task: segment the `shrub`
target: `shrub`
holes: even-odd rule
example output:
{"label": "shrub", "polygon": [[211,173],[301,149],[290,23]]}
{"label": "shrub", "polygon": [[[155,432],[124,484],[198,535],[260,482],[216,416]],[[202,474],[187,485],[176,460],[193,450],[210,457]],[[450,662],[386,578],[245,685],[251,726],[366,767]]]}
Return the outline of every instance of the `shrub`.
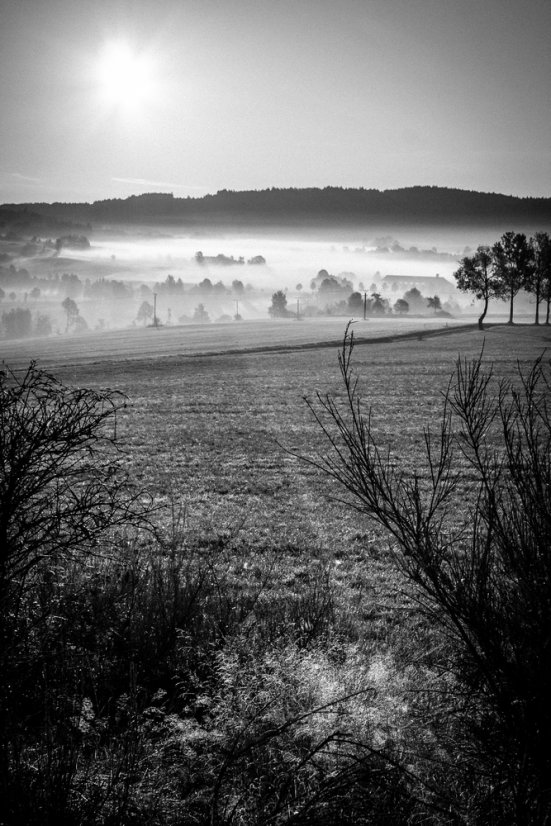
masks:
{"label": "shrub", "polygon": [[[378,445],[370,412],[365,412],[352,366],[354,335],[348,328],[339,361],[345,393],[343,402],[319,394],[309,406],[330,443],[330,452],[312,460],[351,494],[352,505],[385,527],[394,540],[395,560],[415,588],[422,609],[447,638],[440,667],[455,674],[455,689],[449,711],[454,741],[450,747],[458,752],[455,775],[462,791],[470,822],[544,824],[551,818],[551,758],[548,746],[551,739],[551,644],[549,634],[551,626],[551,423],[549,407],[549,365],[538,359],[527,373],[518,370],[518,381],[494,382],[491,368],[483,369],[482,356],[471,362],[459,359],[445,396],[439,432],[425,431],[425,473],[404,470],[398,458]],[[468,790],[468,775],[477,787]]]}
{"label": "shrub", "polygon": [[210,322],[210,317],[207,311],[204,306],[205,305],[201,303],[197,305],[194,311],[193,320],[202,323],[206,323]]}
{"label": "shrub", "polygon": [[32,363],[22,376],[5,369],[0,375],[0,605],[8,597],[10,589],[21,590],[32,573],[45,560],[51,565],[69,556],[96,549],[107,529],[136,522],[144,513],[138,493],[133,492],[116,445],[116,414],[125,402],[119,393],[108,391],[95,391],[64,386],[48,373]]}
{"label": "shrub", "polygon": [[70,723],[81,704],[86,660],[85,646],[72,644],[63,605],[71,560],[80,562],[100,555],[116,526],[146,525],[147,506],[129,484],[116,443],[116,414],[124,402],[115,392],[68,388],[32,363],[22,375],[6,370],[0,373],[0,790],[7,822],[62,822],[77,765],[79,734]]}

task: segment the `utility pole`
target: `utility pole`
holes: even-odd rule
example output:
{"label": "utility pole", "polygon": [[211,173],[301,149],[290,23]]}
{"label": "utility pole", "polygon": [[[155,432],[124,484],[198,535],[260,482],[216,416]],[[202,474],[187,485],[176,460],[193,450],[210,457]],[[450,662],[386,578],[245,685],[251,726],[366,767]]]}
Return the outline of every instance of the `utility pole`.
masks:
{"label": "utility pole", "polygon": [[297,311],[296,316],[298,321],[300,318],[300,299],[297,299]]}
{"label": "utility pole", "polygon": [[366,320],[367,314],[367,292],[364,292],[363,312],[363,319]]}

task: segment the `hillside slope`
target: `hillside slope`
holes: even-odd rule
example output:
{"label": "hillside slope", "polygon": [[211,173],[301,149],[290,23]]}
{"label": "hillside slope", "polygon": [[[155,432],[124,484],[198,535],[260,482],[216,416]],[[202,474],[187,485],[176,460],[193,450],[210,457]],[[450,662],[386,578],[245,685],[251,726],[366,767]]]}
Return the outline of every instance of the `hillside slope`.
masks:
{"label": "hillside slope", "polygon": [[253,225],[304,226],[383,224],[388,226],[409,225],[494,225],[503,224],[512,229],[521,226],[544,228],[551,224],[551,198],[520,198],[506,195],[444,188],[420,186],[393,190],[327,188],[321,189],[273,189],[254,191],[233,191],[225,190],[198,198],[177,198],[169,193],[153,193],[87,203],[35,203],[0,206],[0,225],[32,218],[91,223],[165,223],[189,225]]}

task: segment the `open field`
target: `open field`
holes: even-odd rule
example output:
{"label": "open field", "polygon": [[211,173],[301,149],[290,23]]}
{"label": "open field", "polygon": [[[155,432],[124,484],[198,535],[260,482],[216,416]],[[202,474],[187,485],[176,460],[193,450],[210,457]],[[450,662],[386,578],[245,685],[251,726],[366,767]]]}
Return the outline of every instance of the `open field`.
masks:
{"label": "open field", "polygon": [[[16,773],[41,761],[48,793],[57,791],[57,763],[51,771],[49,747],[70,779],[72,823],[241,824],[245,826],[332,823],[369,826],[374,823],[480,824],[493,791],[481,774],[456,757],[464,733],[454,717],[461,703],[448,670],[447,640],[425,618],[408,583],[395,566],[385,533],[339,500],[343,493],[307,460],[328,448],[303,398],[328,393],[343,398],[336,356],[345,326],[339,321],[233,326],[221,347],[221,327],[151,330],[41,342],[16,343],[6,361],[19,371],[32,355],[67,385],[120,390],[128,400],[117,421],[117,433],[131,477],[154,498],[159,540],[137,542],[120,536],[105,558],[82,558],[46,571],[38,600],[28,602],[29,623],[12,684],[33,710],[23,738]],[[423,427],[438,427],[442,400],[457,357],[482,357],[500,379],[528,366],[550,346],[549,327],[494,325],[481,334],[476,328],[408,329],[405,338],[380,325],[386,334],[368,338],[376,323],[359,323],[354,362],[363,396],[373,405],[375,433],[409,471],[425,475]],[[23,777],[33,794],[17,794],[10,810],[31,809],[43,786]],[[70,736],[77,720],[73,764],[55,738]],[[470,517],[460,496],[455,503],[458,521]],[[268,350],[261,335],[269,325],[274,338]],[[44,719],[35,710],[45,694]]]}
{"label": "open field", "polygon": [[[340,346],[347,320],[339,316],[303,320],[271,320],[245,321],[238,323],[194,324],[153,328],[137,328],[43,338],[0,342],[0,359],[12,367],[23,365],[33,358],[43,366],[112,362],[145,359],[174,359],[196,356],[234,354],[292,349]],[[422,336],[441,330],[450,331],[455,328],[469,328],[473,326],[469,319],[394,318],[371,318],[367,321],[357,320],[354,329],[358,341],[384,339],[407,335]]]}
{"label": "open field", "polygon": [[[40,341],[40,352],[32,340],[10,345],[3,354],[7,364],[20,368],[31,356],[67,383],[121,390],[129,400],[118,430],[135,477],[159,501],[185,507],[189,529],[234,533],[241,546],[286,555],[290,579],[313,558],[330,559],[334,576],[357,589],[363,600],[367,591],[376,587],[383,602],[377,606],[371,597],[364,610],[377,613],[395,587],[384,558],[385,540],[353,512],[332,501],[339,492],[319,473],[287,451],[310,456],[326,447],[302,398],[317,392],[340,393],[337,354],[345,327],[341,318],[309,322],[269,322],[124,332]],[[548,328],[494,326],[482,334],[472,327],[456,331],[448,327],[433,338],[428,335],[435,326],[422,322],[358,322],[354,329],[358,339],[354,360],[383,438],[411,467],[421,462],[423,426],[438,424],[442,398],[457,355],[475,357],[484,345],[484,359],[493,363],[497,375],[512,375],[517,360],[526,365],[549,345],[551,338]],[[406,332],[427,335],[393,339],[393,333]],[[390,340],[372,340],[378,334]]]}

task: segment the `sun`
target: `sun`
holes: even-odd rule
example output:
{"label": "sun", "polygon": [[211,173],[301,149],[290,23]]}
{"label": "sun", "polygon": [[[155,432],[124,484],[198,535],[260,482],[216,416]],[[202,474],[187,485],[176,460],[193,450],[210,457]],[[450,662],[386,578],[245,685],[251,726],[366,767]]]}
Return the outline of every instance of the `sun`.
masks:
{"label": "sun", "polygon": [[97,65],[97,80],[101,99],[107,105],[128,111],[134,111],[144,109],[154,96],[154,69],[152,61],[146,53],[141,53],[133,49],[126,41],[112,41],[105,46],[99,57]]}

